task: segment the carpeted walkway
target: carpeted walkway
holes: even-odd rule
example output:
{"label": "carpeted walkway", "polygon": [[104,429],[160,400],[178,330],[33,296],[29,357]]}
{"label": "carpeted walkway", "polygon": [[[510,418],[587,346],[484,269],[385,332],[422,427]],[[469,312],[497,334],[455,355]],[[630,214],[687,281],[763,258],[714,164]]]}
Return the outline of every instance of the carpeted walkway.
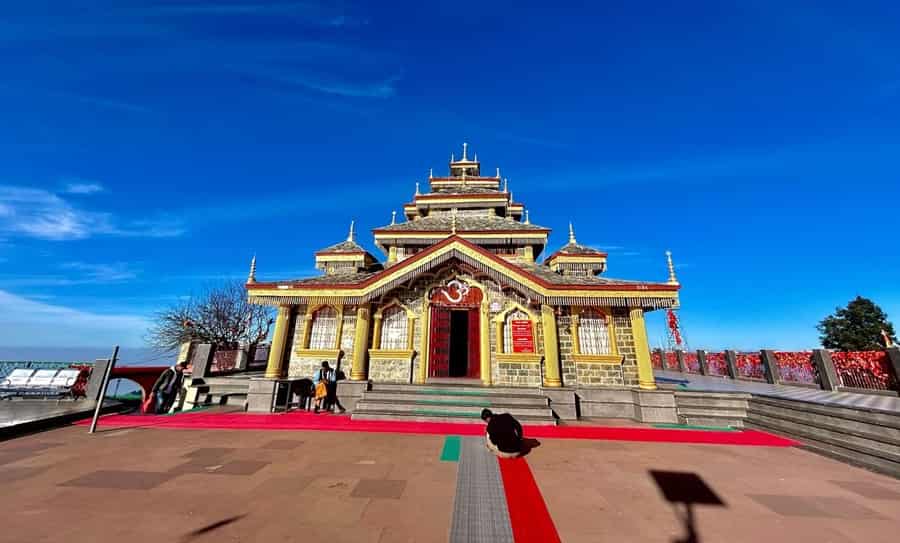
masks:
{"label": "carpeted walkway", "polygon": [[[484,425],[480,422],[470,424],[460,423],[410,422],[396,421],[352,421],[348,415],[314,414],[302,411],[279,414],[218,413],[206,411],[184,413],[173,416],[108,415],[100,418],[99,427],[129,427],[181,429],[278,430],[308,430],[475,436],[483,435]],[[693,443],[698,444],[780,447],[788,447],[796,445],[794,441],[756,430],[730,431],[716,431],[641,427],[563,426],[525,426],[526,437],[534,438],[604,440],[615,441]],[[89,425],[90,421],[85,420],[76,424]]]}

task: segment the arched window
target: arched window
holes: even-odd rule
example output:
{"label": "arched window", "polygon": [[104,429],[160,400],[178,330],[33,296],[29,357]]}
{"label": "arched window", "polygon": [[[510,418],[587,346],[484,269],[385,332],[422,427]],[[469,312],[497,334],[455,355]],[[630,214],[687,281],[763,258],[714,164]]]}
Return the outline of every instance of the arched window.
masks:
{"label": "arched window", "polygon": [[530,321],[530,315],[518,309],[509,313],[504,320],[503,325],[503,340],[502,344],[504,353],[514,353],[513,334],[513,321]]}
{"label": "arched window", "polygon": [[335,349],[337,345],[337,311],[328,305],[319,309],[313,313],[312,317],[309,348],[312,349]]}
{"label": "arched window", "polygon": [[594,310],[588,310],[581,313],[579,320],[578,329],[579,350],[580,354],[591,355],[612,354],[609,330],[606,316],[601,312]]}
{"label": "arched window", "polygon": [[408,345],[408,317],[406,312],[401,306],[393,306],[384,311],[383,315],[383,319],[380,348],[387,350],[400,350],[407,349]]}

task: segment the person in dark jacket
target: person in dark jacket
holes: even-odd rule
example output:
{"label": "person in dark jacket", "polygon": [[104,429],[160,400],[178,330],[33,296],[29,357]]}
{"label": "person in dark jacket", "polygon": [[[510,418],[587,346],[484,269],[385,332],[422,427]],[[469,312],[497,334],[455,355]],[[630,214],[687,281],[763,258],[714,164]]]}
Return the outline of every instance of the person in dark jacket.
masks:
{"label": "person in dark jacket", "polygon": [[486,438],[486,447],[501,458],[513,458],[519,456],[522,451],[523,432],[520,423],[511,415],[507,413],[499,414],[494,414],[488,409],[484,409],[481,414],[481,418],[487,423]]}
{"label": "person in dark jacket", "polygon": [[188,363],[182,362],[167,369],[162,373],[153,386],[152,391],[155,397],[155,414],[165,414],[170,410],[181,390],[183,379],[183,373]]}

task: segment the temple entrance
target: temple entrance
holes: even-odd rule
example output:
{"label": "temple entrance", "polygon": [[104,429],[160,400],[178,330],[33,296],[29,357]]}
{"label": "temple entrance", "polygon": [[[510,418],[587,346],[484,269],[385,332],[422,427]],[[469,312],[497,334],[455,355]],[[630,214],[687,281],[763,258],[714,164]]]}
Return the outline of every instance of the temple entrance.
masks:
{"label": "temple entrance", "polygon": [[431,318],[428,366],[428,376],[435,378],[480,378],[480,316],[481,293],[477,288],[471,288],[459,281],[451,281],[447,286],[435,290],[432,296]]}
{"label": "temple entrance", "polygon": [[451,311],[450,330],[449,375],[449,377],[467,377],[468,369],[469,344],[468,331],[469,311],[461,310]]}

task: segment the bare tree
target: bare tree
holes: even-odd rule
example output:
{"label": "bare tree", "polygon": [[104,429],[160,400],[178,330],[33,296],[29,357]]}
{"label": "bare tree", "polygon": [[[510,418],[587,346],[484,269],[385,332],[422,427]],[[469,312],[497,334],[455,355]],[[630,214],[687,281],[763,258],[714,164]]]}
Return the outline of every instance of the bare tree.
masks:
{"label": "bare tree", "polygon": [[200,295],[174,305],[157,314],[148,332],[147,341],[152,348],[165,352],[176,351],[182,343],[195,340],[216,345],[220,349],[236,349],[240,343],[254,345],[265,340],[274,321],[271,308],[249,303],[243,283],[235,281],[209,288]]}

